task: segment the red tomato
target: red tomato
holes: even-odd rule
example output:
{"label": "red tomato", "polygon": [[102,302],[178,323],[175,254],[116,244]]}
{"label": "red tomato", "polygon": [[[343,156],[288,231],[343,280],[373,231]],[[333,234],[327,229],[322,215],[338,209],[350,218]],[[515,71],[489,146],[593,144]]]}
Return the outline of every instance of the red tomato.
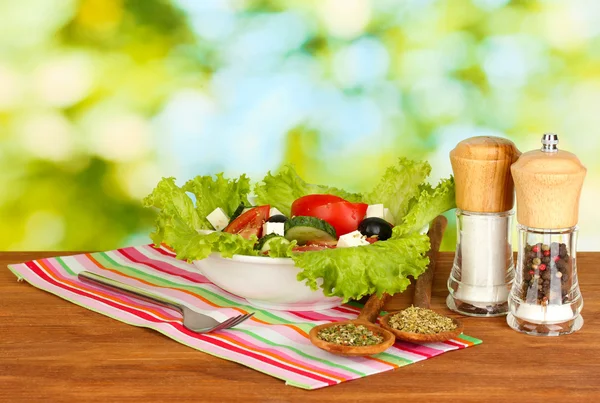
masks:
{"label": "red tomato", "polygon": [[332,249],[336,248],[337,244],[337,240],[330,241],[320,240],[310,240],[306,242],[306,244],[301,246],[299,245],[294,247],[293,250],[295,252],[316,251],[326,249]]}
{"label": "red tomato", "polygon": [[296,246],[291,250],[294,252],[318,251],[320,250],[327,249],[331,249],[336,247],[334,246],[330,246],[322,244],[321,245],[317,244],[307,244],[305,245],[300,246]]}
{"label": "red tomato", "polygon": [[337,245],[337,240],[325,241],[327,240],[308,240],[305,245],[311,245],[322,246],[328,248],[335,248]]}
{"label": "red tomato", "polygon": [[364,239],[371,244],[375,243],[376,242],[380,240],[376,237],[367,237],[369,238]]}
{"label": "red tomato", "polygon": [[359,224],[365,216],[368,205],[364,203],[351,203],[332,195],[309,195],[296,200],[292,205],[292,216],[311,216],[319,218],[331,224],[335,229],[338,237],[353,231],[357,229]]}
{"label": "red tomato", "polygon": [[321,205],[334,202],[345,201],[343,198],[334,195],[324,194],[313,194],[297,198],[292,204],[291,208],[291,212],[292,216],[309,216],[312,209]]}
{"label": "red tomato", "polygon": [[253,235],[260,237],[262,233],[262,227],[264,223],[269,217],[270,205],[263,205],[251,209],[242,214],[230,223],[223,231],[229,233],[238,234],[247,239],[248,239]]}

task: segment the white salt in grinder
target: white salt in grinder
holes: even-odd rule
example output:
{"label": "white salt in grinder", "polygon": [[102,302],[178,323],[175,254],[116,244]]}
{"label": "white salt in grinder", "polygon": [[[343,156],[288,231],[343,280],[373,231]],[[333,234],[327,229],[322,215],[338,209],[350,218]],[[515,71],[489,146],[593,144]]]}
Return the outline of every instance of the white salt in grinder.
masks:
{"label": "white salt in grinder", "polygon": [[583,319],[580,313],[583,306],[583,302],[578,283],[576,257],[577,228],[580,193],[587,170],[574,154],[558,149],[558,135],[545,133],[542,138],[542,149],[524,153],[511,168],[516,188],[519,241],[516,274],[509,298],[509,314],[506,319],[510,327],[520,332],[534,335],[555,336],[575,332],[583,326]]}
{"label": "white salt in grinder", "polygon": [[508,312],[507,300],[514,276],[513,256],[511,242],[513,209],[514,203],[514,186],[509,167],[518,159],[520,153],[514,143],[507,139],[487,136],[479,136],[461,141],[449,154],[455,179],[456,190],[457,242],[454,264],[447,283],[449,291],[447,302],[449,309],[467,316],[488,317],[504,315]]}

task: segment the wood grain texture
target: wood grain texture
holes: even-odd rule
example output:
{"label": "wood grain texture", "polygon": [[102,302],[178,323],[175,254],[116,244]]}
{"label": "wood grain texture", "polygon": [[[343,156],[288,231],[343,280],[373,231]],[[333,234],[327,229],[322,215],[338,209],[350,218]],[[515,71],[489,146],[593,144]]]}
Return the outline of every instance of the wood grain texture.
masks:
{"label": "wood grain texture", "polygon": [[364,320],[369,322],[374,323],[378,317],[383,307],[392,298],[390,294],[384,293],[380,299],[377,295],[371,295],[363,307],[357,319]]}
{"label": "wood grain texture", "polygon": [[514,185],[510,170],[511,165],[516,161],[520,154],[514,143],[507,139],[489,136],[479,136],[466,139],[458,143],[456,147],[450,152],[450,158],[456,185],[456,203],[459,208],[466,211],[488,213],[510,211],[514,205]]}
{"label": "wood grain texture", "polygon": [[430,248],[427,254],[429,261],[426,271],[417,278],[415,286],[413,301],[414,306],[425,308],[430,308],[431,304],[431,298],[432,286],[436,268],[438,252],[447,226],[447,221],[446,217],[440,215],[433,220],[427,235],[430,239]]}
{"label": "wood grain texture", "polygon": [[[454,253],[440,252],[433,286],[432,309],[451,317],[462,318],[466,334],[483,339],[483,344],[465,350],[450,353],[391,371],[316,391],[306,391],[284,385],[282,381],[234,363],[219,359],[177,343],[154,331],[127,325],[80,307],[21,282],[6,268],[7,264],[56,255],[57,253],[0,253],[0,398],[0,402],[165,402],[169,401],[190,402],[333,402],[372,401],[501,402],[596,401],[600,393],[600,270],[600,253],[578,253],[579,277],[585,305],[582,312],[585,322],[582,330],[569,336],[541,338],[516,333],[507,326],[504,317],[492,318],[461,317],[445,308],[446,283]],[[385,308],[398,311],[412,302],[413,289],[408,289],[405,293],[394,296]]]}
{"label": "wood grain texture", "polygon": [[553,153],[543,152],[539,150],[535,150],[524,153],[512,166],[511,170],[515,183],[517,202],[517,221],[526,226],[536,228],[561,229],[575,226],[578,222],[579,200],[584,179],[587,171],[578,158],[573,154],[563,150]]}

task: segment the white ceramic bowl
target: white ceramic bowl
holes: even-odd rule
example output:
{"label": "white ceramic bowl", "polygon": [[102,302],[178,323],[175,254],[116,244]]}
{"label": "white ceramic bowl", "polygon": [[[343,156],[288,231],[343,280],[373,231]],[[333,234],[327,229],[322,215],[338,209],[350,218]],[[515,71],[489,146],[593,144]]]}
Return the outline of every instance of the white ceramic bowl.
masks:
{"label": "white ceramic bowl", "polygon": [[303,282],[299,282],[296,277],[300,269],[295,266],[293,260],[289,258],[277,258],[235,255],[231,258],[224,258],[218,253],[212,253],[208,258],[193,262],[203,275],[216,285],[233,294],[247,299],[249,303],[260,308],[279,310],[300,311],[311,311],[327,309],[341,305],[343,299],[335,297],[326,297],[321,289],[313,290]]}

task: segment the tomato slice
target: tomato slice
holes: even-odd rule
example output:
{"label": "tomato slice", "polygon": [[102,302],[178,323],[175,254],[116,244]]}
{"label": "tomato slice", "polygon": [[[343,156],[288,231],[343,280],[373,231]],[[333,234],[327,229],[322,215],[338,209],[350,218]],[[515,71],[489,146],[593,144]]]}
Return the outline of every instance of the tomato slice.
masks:
{"label": "tomato slice", "polygon": [[223,231],[229,233],[238,234],[247,239],[248,239],[253,235],[260,237],[262,233],[262,227],[264,223],[269,217],[270,205],[265,205],[261,206],[255,207],[243,213],[231,222]]}
{"label": "tomato slice", "polygon": [[335,248],[337,245],[338,240],[308,240],[305,245],[312,245],[323,246],[329,248]]}
{"label": "tomato slice", "polygon": [[292,216],[310,216],[310,212],[316,207],[318,207],[324,204],[335,202],[346,201],[342,198],[334,195],[324,194],[311,194],[299,198],[295,200],[292,204],[291,208],[291,212]]}
{"label": "tomato slice", "polygon": [[328,245],[322,244],[316,244],[312,243],[314,244],[307,244],[300,246],[296,246],[291,250],[294,252],[318,251],[320,250],[327,249],[331,249],[337,247],[335,246]]}
{"label": "tomato slice", "polygon": [[337,240],[328,241],[324,240],[308,240],[305,245],[299,246],[295,246],[292,250],[295,252],[316,251],[326,249],[332,249],[336,248],[337,244]]}

